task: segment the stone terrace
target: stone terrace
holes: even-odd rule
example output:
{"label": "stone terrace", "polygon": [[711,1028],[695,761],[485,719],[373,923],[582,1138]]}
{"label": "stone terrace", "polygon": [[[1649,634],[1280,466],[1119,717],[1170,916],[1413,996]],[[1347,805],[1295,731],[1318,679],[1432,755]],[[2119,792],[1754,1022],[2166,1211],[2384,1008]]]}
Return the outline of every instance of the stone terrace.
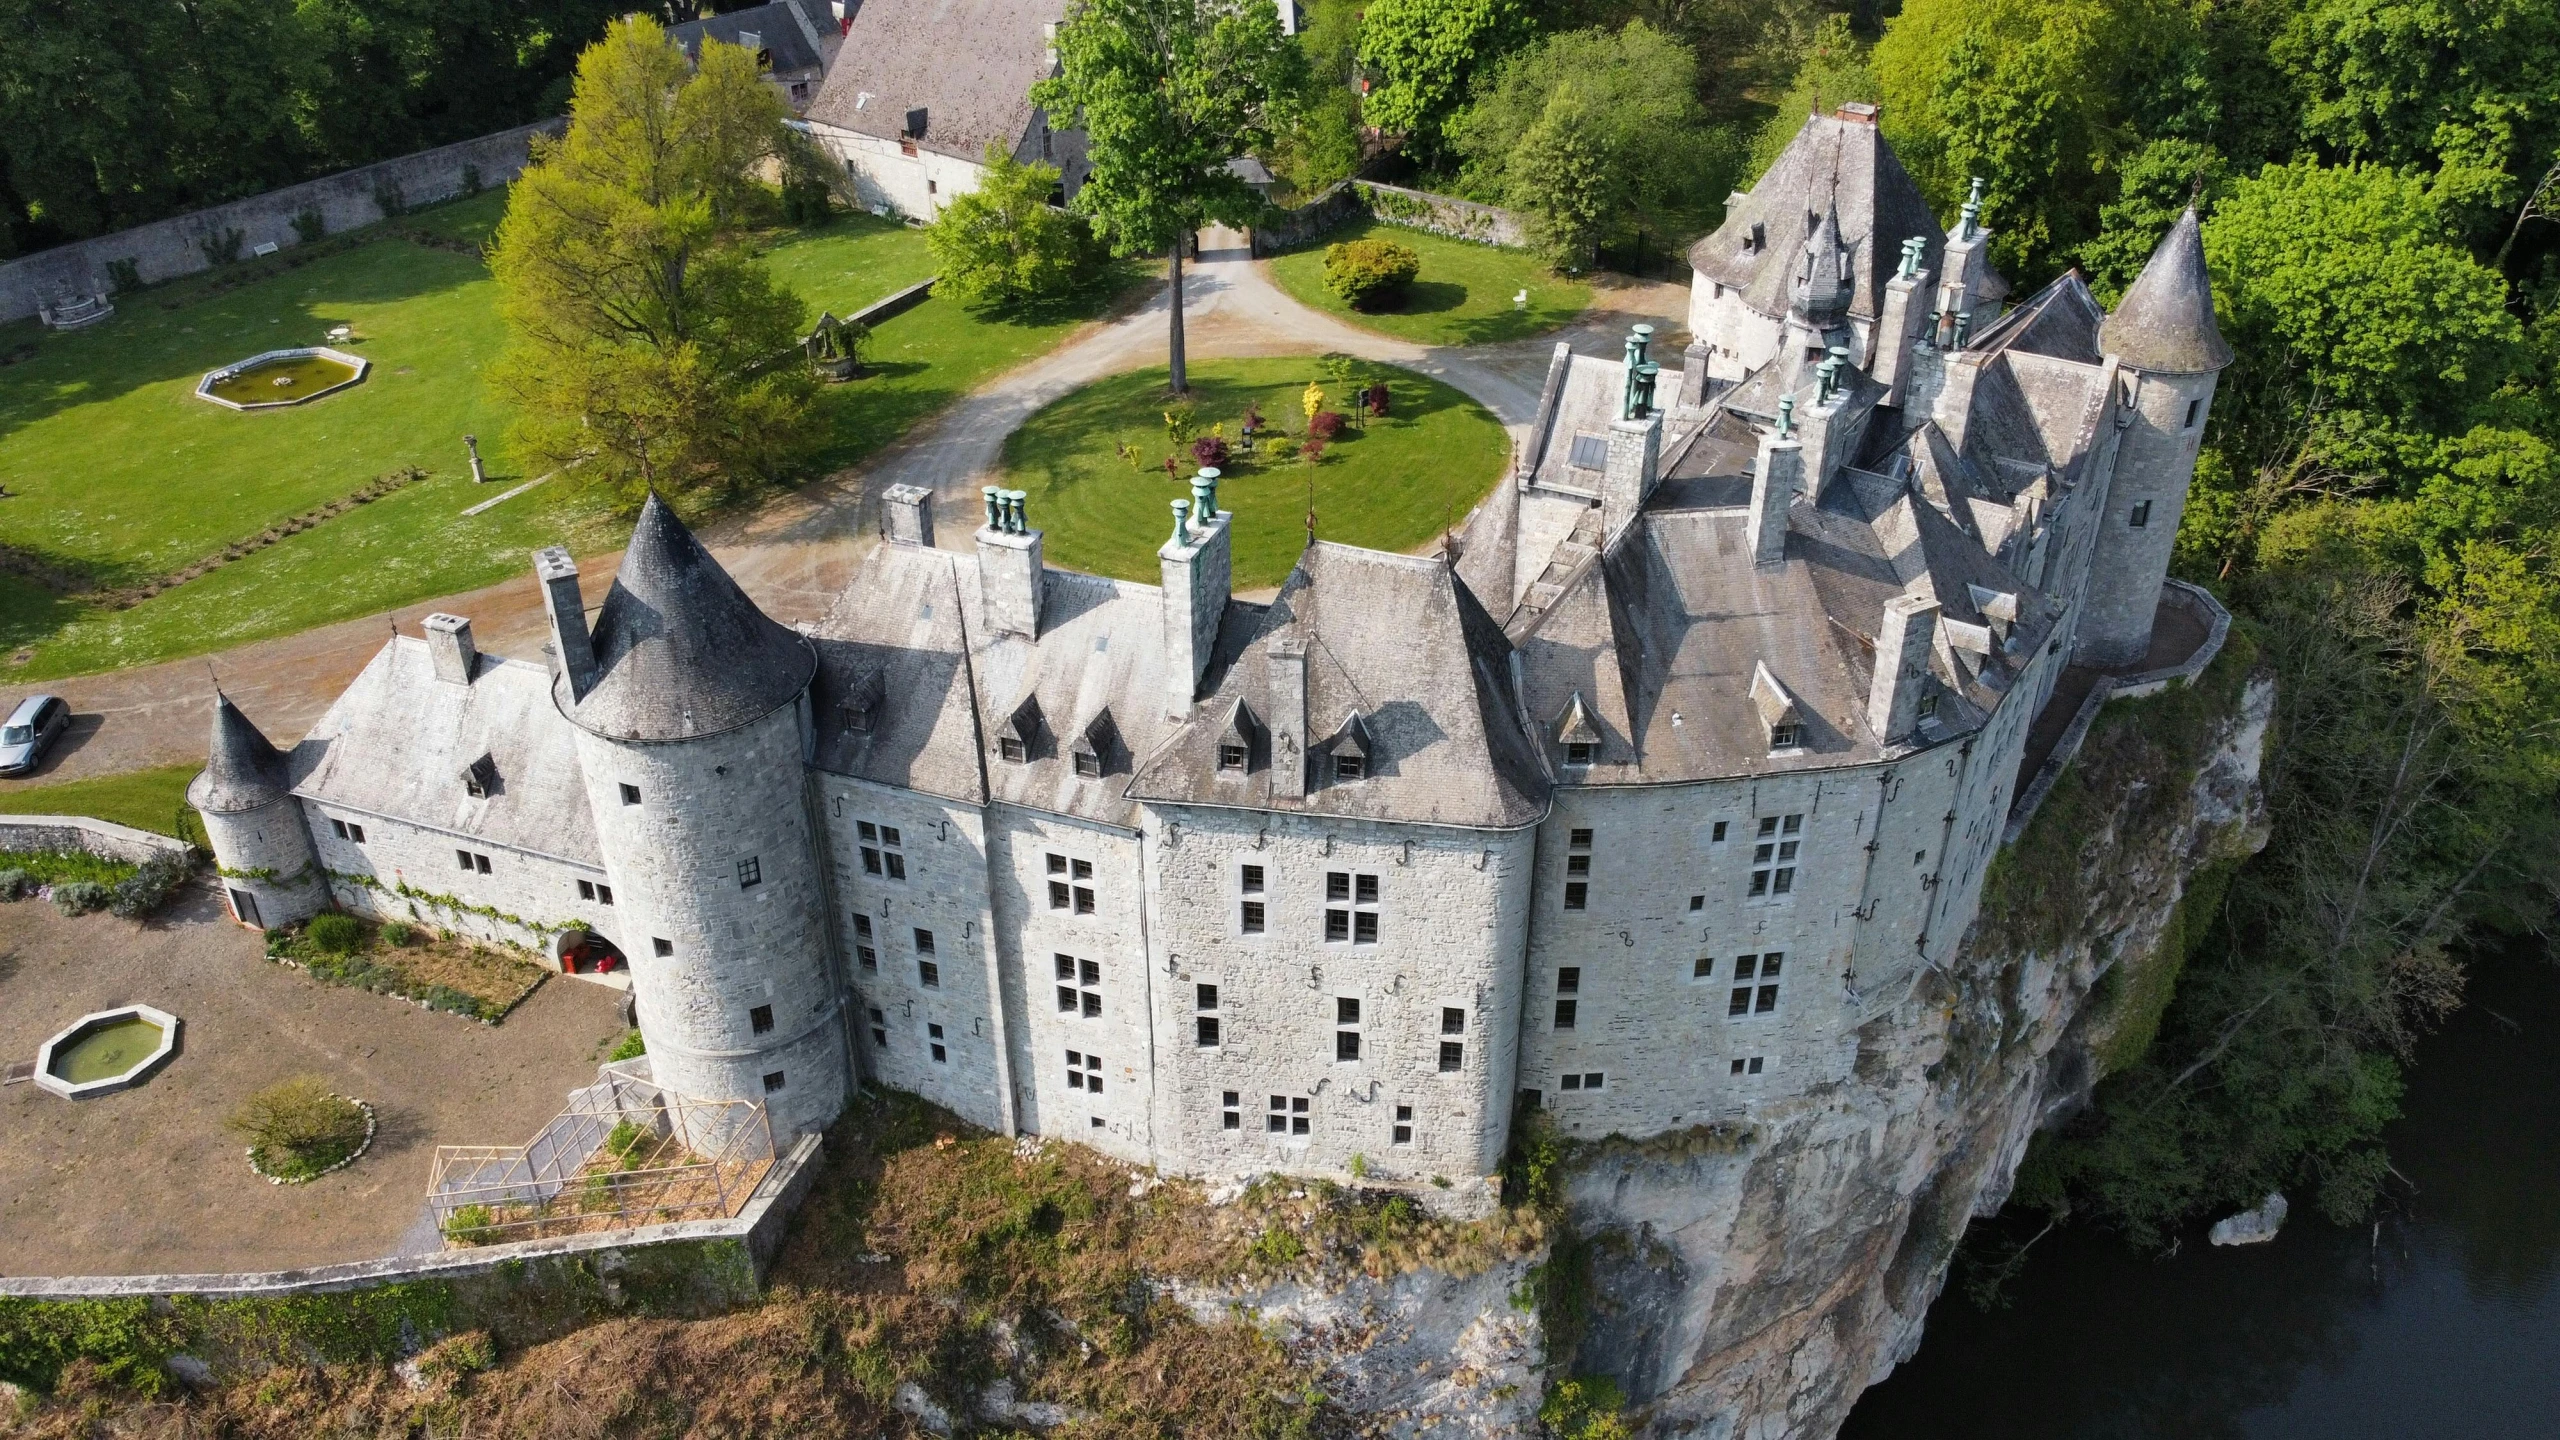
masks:
{"label": "stone terrace", "polygon": [[[40,900],[0,906],[0,1060],[31,1060],[46,1036],[80,1014],[128,1001],[157,1005],[183,1020],[180,1053],[136,1091],[71,1103],[25,1083],[0,1090],[0,1275],[263,1271],[387,1256],[421,1213],[433,1149],[440,1144],[520,1144],[551,1117],[623,1032],[620,994],[555,977],[495,1028],[397,1000],[318,982],[263,958],[261,937],[228,922],[208,893],[191,892],[161,918],[139,925],[102,915],[67,920]],[[373,1149],[352,1167],[304,1186],[273,1186],[255,1176],[222,1120],[252,1091],[305,1071],[377,1106],[381,1128]]]}

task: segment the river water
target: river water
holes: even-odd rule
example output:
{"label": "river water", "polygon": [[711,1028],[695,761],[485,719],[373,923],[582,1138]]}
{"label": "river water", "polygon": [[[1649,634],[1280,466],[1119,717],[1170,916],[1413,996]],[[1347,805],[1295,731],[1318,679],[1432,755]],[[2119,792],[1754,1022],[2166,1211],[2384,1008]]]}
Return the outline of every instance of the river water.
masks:
{"label": "river water", "polygon": [[2166,1260],[2135,1253],[2103,1234],[2060,1229],[2038,1244],[2008,1292],[2008,1308],[1984,1312],[1952,1285],[1932,1309],[1920,1353],[1858,1403],[1842,1440],[2132,1440],[2132,1436],[2195,1440],[2459,1440],[2560,1436],[2560,972],[2536,947],[2476,961],[2465,1007],[2422,1043],[2390,1146],[2396,1166],[2418,1187],[2376,1226],[2342,1229],[2320,1221],[2301,1197],[2280,1237],[2264,1246],[2214,1249],[2197,1233]]}

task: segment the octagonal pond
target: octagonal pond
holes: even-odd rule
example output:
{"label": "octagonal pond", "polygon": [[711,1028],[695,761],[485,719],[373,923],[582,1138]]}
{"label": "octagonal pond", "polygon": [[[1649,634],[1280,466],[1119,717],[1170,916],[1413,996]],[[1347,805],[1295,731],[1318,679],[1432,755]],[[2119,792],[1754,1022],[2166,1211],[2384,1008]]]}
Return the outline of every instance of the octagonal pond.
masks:
{"label": "octagonal pond", "polygon": [[370,365],[363,358],[325,347],[306,347],[265,352],[206,374],[195,391],[199,398],[236,410],[256,410],[301,404],[346,387],[362,379]]}
{"label": "octagonal pond", "polygon": [[174,1052],[179,1026],[177,1018],[152,1006],[133,1005],[83,1016],[47,1041],[38,1056],[37,1082],[50,1092],[74,1099],[116,1091],[138,1083]]}

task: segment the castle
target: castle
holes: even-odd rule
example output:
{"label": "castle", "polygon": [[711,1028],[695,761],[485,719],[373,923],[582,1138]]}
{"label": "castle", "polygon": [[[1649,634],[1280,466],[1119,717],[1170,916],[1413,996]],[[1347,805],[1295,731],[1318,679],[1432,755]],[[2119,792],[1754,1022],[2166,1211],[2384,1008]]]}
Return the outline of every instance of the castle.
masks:
{"label": "castle", "polygon": [[327,906],[431,920],[626,967],[655,1080],[685,1094],[763,1101],[779,1134],[826,1125],[858,1080],[913,1092],[989,1129],[1074,1138],[1125,1160],[1198,1175],[1361,1173],[1461,1210],[1486,1204],[1517,1103],[1542,1105],[1568,1133],[1640,1135],[1769,1113],[1852,1077],[1862,1043],[1961,942],[2020,788],[2030,729],[2068,666],[2125,669],[2144,659],[2223,345],[2192,213],[2177,222],[2113,315],[2071,274],[2009,308],[1974,202],[1943,232],[1861,106],[1814,119],[1694,253],[1693,345],[1666,365],[1640,329],[1621,358],[1557,352],[1528,442],[1450,552],[1422,558],[1314,541],[1269,604],[1236,600],[1214,472],[1176,503],[1155,586],[1050,570],[1019,495],[990,489],[971,555],[936,548],[931,495],[902,485],[883,497],[879,543],[824,621],[796,632],[769,620],[654,498],[591,624],[565,551],[535,557],[552,630],[547,665],[482,656],[456,616],[390,642],[289,754],[221,701],[209,764],[193,790],[241,921],[285,925]]}

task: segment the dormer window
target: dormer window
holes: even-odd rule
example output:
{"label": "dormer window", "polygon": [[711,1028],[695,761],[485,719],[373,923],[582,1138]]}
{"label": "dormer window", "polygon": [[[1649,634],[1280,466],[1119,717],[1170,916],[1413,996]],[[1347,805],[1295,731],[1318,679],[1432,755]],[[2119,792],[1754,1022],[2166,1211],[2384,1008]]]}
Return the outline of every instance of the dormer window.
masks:
{"label": "dormer window", "polygon": [[1356,711],[1347,716],[1341,728],[1329,743],[1336,783],[1356,783],[1370,777],[1374,745],[1362,716]]}
{"label": "dormer window", "polygon": [[1104,773],[1100,756],[1085,752],[1079,752],[1074,757],[1075,771],[1079,778],[1096,779]]}
{"label": "dormer window", "polygon": [[1222,742],[1218,747],[1217,766],[1220,771],[1242,773],[1248,766],[1249,748],[1243,744]]}
{"label": "dormer window", "polygon": [[1216,745],[1216,770],[1222,774],[1245,774],[1250,768],[1255,721],[1242,700],[1236,700],[1230,706]]}
{"label": "dormer window", "polygon": [[840,709],[842,728],[849,733],[871,733],[886,688],[881,671],[875,667],[866,669],[856,675],[846,691]]}
{"label": "dormer window", "polygon": [[1034,748],[1041,727],[1041,714],[1035,697],[1026,695],[1014,709],[998,732],[997,747],[1000,758],[1008,763],[1020,764],[1028,761]]}
{"label": "dormer window", "polygon": [[1107,709],[1098,713],[1082,727],[1072,748],[1072,762],[1075,775],[1085,779],[1100,779],[1109,768],[1109,757],[1113,751],[1116,734]]}
{"label": "dormer window", "polygon": [[1571,695],[1563,712],[1556,721],[1556,740],[1564,749],[1567,766],[1587,766],[1596,762],[1601,735],[1578,691]]}
{"label": "dormer window", "polygon": [[1749,694],[1768,731],[1770,752],[1774,753],[1802,748],[1806,741],[1805,716],[1797,700],[1763,663],[1756,663]]}
{"label": "dormer window", "polygon": [[1346,752],[1335,755],[1335,776],[1337,781],[1356,782],[1366,778],[1366,758],[1354,752]]}
{"label": "dormer window", "polygon": [[1773,726],[1770,733],[1770,746],[1773,751],[1801,747],[1804,739],[1803,726],[1790,723]]}
{"label": "dormer window", "polygon": [[1765,227],[1763,223],[1754,221],[1742,237],[1742,252],[1748,255],[1757,255],[1765,249],[1766,242]]}
{"label": "dormer window", "polygon": [[485,752],[463,769],[461,777],[467,793],[474,799],[487,799],[496,788],[497,774],[492,756]]}
{"label": "dormer window", "polygon": [[1566,746],[1566,764],[1573,766],[1587,766],[1594,763],[1597,746],[1591,743],[1585,742],[1569,742]]}
{"label": "dormer window", "polygon": [[1009,763],[1026,763],[1028,756],[1027,747],[1021,739],[1010,737],[1000,737],[998,743],[1000,758]]}

